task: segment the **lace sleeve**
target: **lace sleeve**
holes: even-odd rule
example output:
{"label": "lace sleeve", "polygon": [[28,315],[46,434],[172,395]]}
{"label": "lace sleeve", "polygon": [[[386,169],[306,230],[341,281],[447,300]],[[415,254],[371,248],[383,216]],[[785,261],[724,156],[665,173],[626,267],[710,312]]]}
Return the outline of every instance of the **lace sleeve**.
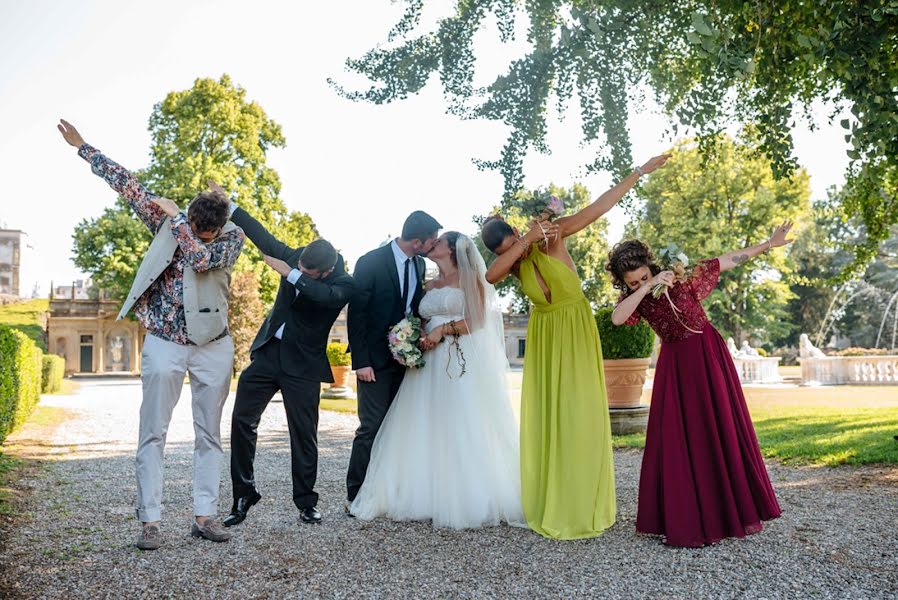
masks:
{"label": "lace sleeve", "polygon": [[715,288],[719,280],[720,270],[719,260],[715,258],[706,261],[702,261],[696,268],[689,282],[689,284],[694,294],[699,301],[703,300],[708,297]]}

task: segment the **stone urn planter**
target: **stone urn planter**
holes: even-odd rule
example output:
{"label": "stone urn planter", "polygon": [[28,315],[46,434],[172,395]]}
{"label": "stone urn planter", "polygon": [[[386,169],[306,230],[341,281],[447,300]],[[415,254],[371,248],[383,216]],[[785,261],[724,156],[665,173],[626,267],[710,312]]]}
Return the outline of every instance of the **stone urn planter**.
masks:
{"label": "stone urn planter", "polygon": [[329,387],[348,387],[349,376],[352,370],[350,365],[342,366],[331,365],[331,371],[334,379],[334,383],[330,384]]}
{"label": "stone urn planter", "polygon": [[642,403],[642,395],[654,342],[654,333],[646,322],[642,321],[634,326],[623,325],[615,326],[611,321],[612,308],[603,308],[596,312],[596,321],[602,345],[604,371],[612,433],[617,434],[625,434],[645,432],[648,416],[648,405]]}
{"label": "stone urn planter", "polygon": [[632,408],[641,405],[643,389],[647,376],[647,372],[650,362],[650,358],[633,358],[629,359],[603,359],[609,408]]}
{"label": "stone urn planter", "polygon": [[328,361],[330,365],[334,382],[322,391],[321,398],[342,399],[354,399],[356,395],[352,388],[348,385],[348,381],[351,370],[351,357],[347,350],[347,345],[342,343],[329,343],[327,347],[327,353]]}

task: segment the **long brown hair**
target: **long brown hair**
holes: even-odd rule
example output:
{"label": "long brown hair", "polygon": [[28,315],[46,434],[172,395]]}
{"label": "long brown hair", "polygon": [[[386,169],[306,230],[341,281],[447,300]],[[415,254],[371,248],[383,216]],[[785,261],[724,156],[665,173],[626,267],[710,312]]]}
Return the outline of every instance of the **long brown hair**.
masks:
{"label": "long brown hair", "polygon": [[653,276],[663,270],[657,263],[653,253],[649,247],[639,240],[633,239],[620,242],[613,247],[608,256],[608,261],[605,266],[605,270],[611,275],[613,287],[627,294],[631,291],[624,280],[624,274],[644,266],[648,267]]}

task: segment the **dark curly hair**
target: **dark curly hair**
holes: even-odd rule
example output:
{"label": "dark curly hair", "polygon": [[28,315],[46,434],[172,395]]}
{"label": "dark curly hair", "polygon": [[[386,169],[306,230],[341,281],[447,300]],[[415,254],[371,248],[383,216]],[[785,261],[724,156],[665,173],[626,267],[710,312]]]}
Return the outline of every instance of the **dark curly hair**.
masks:
{"label": "dark curly hair", "polygon": [[628,294],[630,290],[624,280],[624,275],[628,272],[647,266],[653,276],[662,271],[649,247],[641,241],[633,239],[620,242],[615,245],[609,253],[605,270],[611,275],[613,287]]}
{"label": "dark curly hair", "polygon": [[230,202],[222,193],[213,191],[204,191],[197,195],[191,202],[188,209],[188,218],[196,232],[208,232],[217,230],[225,226],[229,218]]}

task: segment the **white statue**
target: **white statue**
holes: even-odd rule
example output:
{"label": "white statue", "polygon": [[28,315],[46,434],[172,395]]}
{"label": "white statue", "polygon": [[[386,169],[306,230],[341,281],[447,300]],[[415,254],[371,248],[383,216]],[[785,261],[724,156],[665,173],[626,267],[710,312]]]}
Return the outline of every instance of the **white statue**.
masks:
{"label": "white statue", "polygon": [[119,363],[122,361],[123,349],[123,341],[121,337],[122,336],[118,336],[113,339],[111,345],[111,354],[113,363]]}
{"label": "white statue", "polygon": [[799,350],[799,356],[802,358],[822,358],[826,356],[822,351],[814,346],[810,341],[808,335],[804,333],[800,335]]}
{"label": "white statue", "polygon": [[758,357],[759,355],[758,351],[750,346],[748,340],[743,341],[739,353],[746,357]]}
{"label": "white statue", "polygon": [[726,344],[728,349],[730,353],[733,358],[737,357],[738,353],[738,350],[732,337],[727,337]]}

